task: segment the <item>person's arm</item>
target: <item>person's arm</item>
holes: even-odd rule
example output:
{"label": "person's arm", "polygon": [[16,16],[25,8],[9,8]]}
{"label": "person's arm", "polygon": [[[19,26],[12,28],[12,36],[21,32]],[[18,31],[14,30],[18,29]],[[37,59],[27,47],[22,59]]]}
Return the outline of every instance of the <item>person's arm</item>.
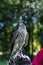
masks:
{"label": "person's arm", "polygon": [[33,59],[32,64],[33,65],[43,65],[43,47]]}

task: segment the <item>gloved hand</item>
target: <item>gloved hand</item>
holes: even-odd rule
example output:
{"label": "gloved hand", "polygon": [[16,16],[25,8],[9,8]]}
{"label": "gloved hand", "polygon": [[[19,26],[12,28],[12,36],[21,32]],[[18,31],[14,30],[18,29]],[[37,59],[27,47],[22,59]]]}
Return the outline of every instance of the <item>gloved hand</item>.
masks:
{"label": "gloved hand", "polygon": [[16,60],[15,61],[12,57],[10,60],[9,65],[32,65],[31,62],[30,58],[28,56],[21,54],[23,55],[18,55]]}
{"label": "gloved hand", "polygon": [[17,57],[16,65],[32,65],[31,62],[30,58],[27,56],[22,54],[22,55]]}

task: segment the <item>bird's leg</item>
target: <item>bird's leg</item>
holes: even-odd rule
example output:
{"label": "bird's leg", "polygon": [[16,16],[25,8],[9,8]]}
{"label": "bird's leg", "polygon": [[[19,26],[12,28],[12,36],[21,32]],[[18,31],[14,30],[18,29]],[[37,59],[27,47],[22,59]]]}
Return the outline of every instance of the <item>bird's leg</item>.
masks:
{"label": "bird's leg", "polygon": [[23,54],[22,55],[22,50],[20,50],[19,54],[20,58],[21,58]]}

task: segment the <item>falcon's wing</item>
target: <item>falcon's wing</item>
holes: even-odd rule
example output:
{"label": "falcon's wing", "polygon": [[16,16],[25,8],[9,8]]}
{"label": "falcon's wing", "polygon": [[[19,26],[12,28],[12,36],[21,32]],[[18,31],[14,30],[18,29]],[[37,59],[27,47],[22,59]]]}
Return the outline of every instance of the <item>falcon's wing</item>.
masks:
{"label": "falcon's wing", "polygon": [[20,31],[16,30],[13,36],[11,43],[11,52],[12,52],[15,41],[18,35],[18,32]]}
{"label": "falcon's wing", "polygon": [[28,43],[28,39],[29,37],[28,32],[26,35],[24,47],[26,47]]}

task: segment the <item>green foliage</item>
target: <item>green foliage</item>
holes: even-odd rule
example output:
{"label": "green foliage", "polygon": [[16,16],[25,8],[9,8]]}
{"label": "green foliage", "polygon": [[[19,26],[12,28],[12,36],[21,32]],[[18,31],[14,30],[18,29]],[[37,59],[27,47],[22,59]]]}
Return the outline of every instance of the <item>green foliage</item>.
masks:
{"label": "green foliage", "polygon": [[2,60],[1,62],[0,60],[0,65],[7,65],[8,61],[6,60]]}

